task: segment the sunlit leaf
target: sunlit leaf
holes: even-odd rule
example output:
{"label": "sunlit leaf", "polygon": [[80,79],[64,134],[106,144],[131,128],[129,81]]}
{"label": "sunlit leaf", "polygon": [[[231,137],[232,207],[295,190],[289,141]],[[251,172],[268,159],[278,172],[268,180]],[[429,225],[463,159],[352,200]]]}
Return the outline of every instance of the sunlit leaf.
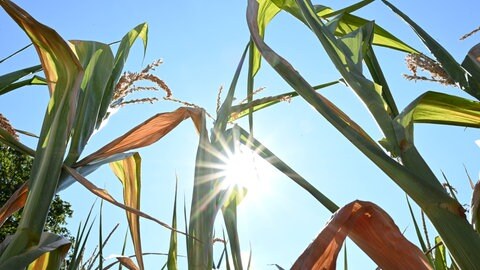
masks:
{"label": "sunlit leaf", "polygon": [[338,206],[301,176],[289,166],[285,163],[272,152],[263,144],[254,138],[250,136],[250,134],[240,127],[238,127],[240,132],[240,142],[244,144],[261,157],[266,161],[283,173],[297,184],[308,192],[332,213],[338,210]]}
{"label": "sunlit leaf", "polygon": [[404,110],[395,120],[406,129],[406,139],[413,142],[413,123],[430,123],[480,128],[480,102],[470,100],[456,96],[430,91],[423,94],[408,105]]}
{"label": "sunlit leaf", "polygon": [[43,265],[40,263],[44,262],[43,266],[50,267],[55,266],[55,263],[62,259],[66,254],[70,246],[70,242],[67,238],[60,236],[47,232],[43,232],[38,244],[21,253],[17,256],[11,257],[3,261],[0,265],[0,269],[23,269],[46,253],[53,252],[42,259],[35,264],[33,269],[43,269],[49,270],[54,268],[38,268]]}
{"label": "sunlit leaf", "polygon": [[147,146],[157,141],[167,134],[185,119],[191,118],[198,132],[201,127],[202,110],[196,108],[182,107],[172,112],[158,114],[145,121],[111,142],[92,154],[86,157],[74,165],[76,167],[82,166],[97,160],[108,157],[112,155],[128,151],[134,149]]}
{"label": "sunlit leaf", "polygon": [[105,91],[108,80],[112,73],[114,58],[109,45],[91,41],[77,41],[70,41],[70,46],[77,56],[81,64],[85,71],[85,74],[81,85],[77,108],[78,112],[76,116],[69,153],[65,162],[70,165],[78,159],[94,130],[96,121],[98,117],[103,95]]}
{"label": "sunlit leaf", "polygon": [[448,270],[446,258],[447,259],[445,246],[443,244],[441,239],[439,236],[435,237],[435,257],[434,264],[435,270],[447,270],[447,268]]}
{"label": "sunlit leaf", "polygon": [[121,265],[125,266],[127,269],[132,270],[141,270],[135,264],[129,257],[116,257],[118,261],[119,261]]}
{"label": "sunlit leaf", "polygon": [[480,84],[477,78],[473,77],[459,64],[449,52],[445,49],[432,37],[410,18],[386,0],[381,0],[406,22],[415,32],[435,57],[451,78],[460,85],[463,90],[478,99],[480,99]]}
{"label": "sunlit leaf", "polygon": [[[292,91],[294,92],[290,92],[274,96],[257,99],[249,103],[241,104],[232,106],[231,111],[231,115],[229,121],[233,121],[246,116],[249,112],[250,106],[254,112],[258,111],[278,103],[284,101],[288,101],[293,98],[298,96],[298,92]],[[340,81],[335,81],[327,83],[312,87],[316,90],[322,89],[336,84]]]}
{"label": "sunlit leaf", "polygon": [[336,260],[339,252],[346,237],[350,237],[363,251],[367,253],[378,266],[383,269],[432,269],[422,251],[406,239],[398,228],[388,214],[375,204],[369,202],[355,201],[339,209],[335,214],[322,231],[297,260],[291,270],[302,269],[335,269]]}
{"label": "sunlit leaf", "polygon": [[[170,270],[176,270],[178,269],[177,260],[177,251],[178,247],[177,234],[175,231],[172,231],[170,237],[170,243],[167,262],[167,269]],[[175,191],[173,208],[172,221],[172,228],[177,229],[177,204],[178,182],[178,177],[176,180]]]}
{"label": "sunlit leaf", "polygon": [[113,69],[107,84],[105,88],[101,102],[101,106],[96,121],[96,128],[98,129],[101,125],[104,119],[108,117],[108,111],[114,92],[114,88],[120,77],[123,71],[123,68],[128,57],[130,50],[137,38],[141,38],[143,42],[144,54],[145,54],[146,49],[148,41],[148,26],[145,22],[137,26],[126,34],[122,39],[116,54],[115,57]]}
{"label": "sunlit leaf", "polygon": [[2,255],[0,261],[4,262],[14,256],[22,253],[30,246],[36,245],[40,239],[51,201],[55,193],[66,148],[75,116],[76,103],[83,74],[82,68],[76,57],[67,44],[55,31],[38,22],[27,13],[12,2],[6,0],[0,2],[0,4],[10,16],[25,32],[30,38],[36,49],[46,77],[51,96],[44,119],[33,165],[30,181],[30,190],[18,231],[12,243]]}
{"label": "sunlit leaf", "polygon": [[[135,209],[140,210],[141,176],[141,156],[136,152],[134,155],[123,160],[110,163],[110,167],[117,177],[122,182],[123,188],[124,204]],[[138,264],[140,269],[144,269],[144,266],[142,254],[142,249],[140,233],[140,229],[139,216],[133,213],[127,211],[126,213],[131,235]]]}

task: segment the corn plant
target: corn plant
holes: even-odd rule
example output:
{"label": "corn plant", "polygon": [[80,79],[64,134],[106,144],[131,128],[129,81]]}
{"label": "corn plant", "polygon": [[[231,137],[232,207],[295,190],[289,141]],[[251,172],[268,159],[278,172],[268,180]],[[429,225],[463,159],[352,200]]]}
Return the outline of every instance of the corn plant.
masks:
{"label": "corn plant", "polygon": [[[373,1],[362,1],[357,4],[334,13],[324,6],[314,5],[308,0],[288,1],[258,1],[250,0],[248,4],[247,19],[253,42],[261,55],[296,92],[311,105],[400,187],[420,206],[432,223],[451,254],[454,261],[461,269],[477,269],[480,264],[479,257],[476,251],[480,246],[480,238],[466,219],[465,210],[459,202],[448,194],[415,147],[413,129],[415,123],[430,123],[478,127],[479,102],[437,92],[427,92],[408,105],[403,111],[399,112],[390,92],[390,89],[376,58],[372,45],[384,46],[411,54],[416,57],[422,54],[392,36],[385,34],[384,30],[373,23],[349,14]],[[383,133],[384,138],[378,143],[347,115],[313,88],[291,65],[288,61],[276,53],[262,38],[266,25],[280,11],[287,12],[305,24],[314,34],[345,82],[360,98],[365,104]],[[453,83],[478,100],[479,87],[477,50],[472,49],[462,64],[458,64],[448,52],[412,20],[387,1],[382,1],[407,22],[430,50],[446,75],[446,82]],[[367,67],[372,79],[368,79],[361,68],[364,63]]]}

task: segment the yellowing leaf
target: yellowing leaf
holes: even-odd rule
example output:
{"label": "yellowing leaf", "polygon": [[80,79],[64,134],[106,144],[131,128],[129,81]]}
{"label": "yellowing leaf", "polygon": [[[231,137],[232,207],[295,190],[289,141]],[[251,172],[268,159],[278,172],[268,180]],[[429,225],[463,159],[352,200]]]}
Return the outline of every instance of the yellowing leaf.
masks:
{"label": "yellowing leaf", "polygon": [[[135,209],[140,210],[141,171],[141,156],[136,152],[133,156],[130,156],[122,160],[110,163],[110,167],[117,177],[122,182],[123,188],[124,204]],[[130,232],[134,246],[136,258],[140,269],[144,269],[140,232],[139,216],[126,210],[127,219],[129,224]]]}
{"label": "yellowing leaf", "polygon": [[117,259],[120,263],[121,264],[130,270],[139,270],[139,269],[130,258],[126,257],[117,257]]}
{"label": "yellowing leaf", "polygon": [[357,200],[345,206],[336,212],[330,221],[314,241],[303,253],[297,260],[291,270],[308,269],[335,269],[336,260],[339,252],[347,235],[383,269],[432,269],[426,257],[421,250],[406,239],[395,224],[388,214],[375,204]]}

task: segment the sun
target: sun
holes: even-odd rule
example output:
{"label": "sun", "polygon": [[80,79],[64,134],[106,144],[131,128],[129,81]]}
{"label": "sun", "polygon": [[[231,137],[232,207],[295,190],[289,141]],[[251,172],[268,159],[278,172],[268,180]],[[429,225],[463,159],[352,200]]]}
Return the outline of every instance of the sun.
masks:
{"label": "sun", "polygon": [[240,145],[235,152],[228,155],[223,170],[224,178],[220,189],[227,189],[236,186],[246,189],[249,194],[257,192],[264,188],[264,183],[266,168],[267,166],[263,160],[252,150],[242,145]]}

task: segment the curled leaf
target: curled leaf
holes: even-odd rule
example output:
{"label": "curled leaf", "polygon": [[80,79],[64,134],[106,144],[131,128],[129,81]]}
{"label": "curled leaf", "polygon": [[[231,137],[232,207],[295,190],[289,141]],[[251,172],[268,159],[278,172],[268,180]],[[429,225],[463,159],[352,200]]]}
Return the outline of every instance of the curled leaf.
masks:
{"label": "curled leaf", "polygon": [[370,202],[359,201],[357,200],[345,206],[336,212],[326,226],[313,242],[303,253],[297,260],[291,270],[306,269],[335,269],[336,260],[339,252],[347,235],[383,269],[432,269],[426,257],[421,250],[406,239],[402,234],[391,218],[386,212],[376,205]]}

